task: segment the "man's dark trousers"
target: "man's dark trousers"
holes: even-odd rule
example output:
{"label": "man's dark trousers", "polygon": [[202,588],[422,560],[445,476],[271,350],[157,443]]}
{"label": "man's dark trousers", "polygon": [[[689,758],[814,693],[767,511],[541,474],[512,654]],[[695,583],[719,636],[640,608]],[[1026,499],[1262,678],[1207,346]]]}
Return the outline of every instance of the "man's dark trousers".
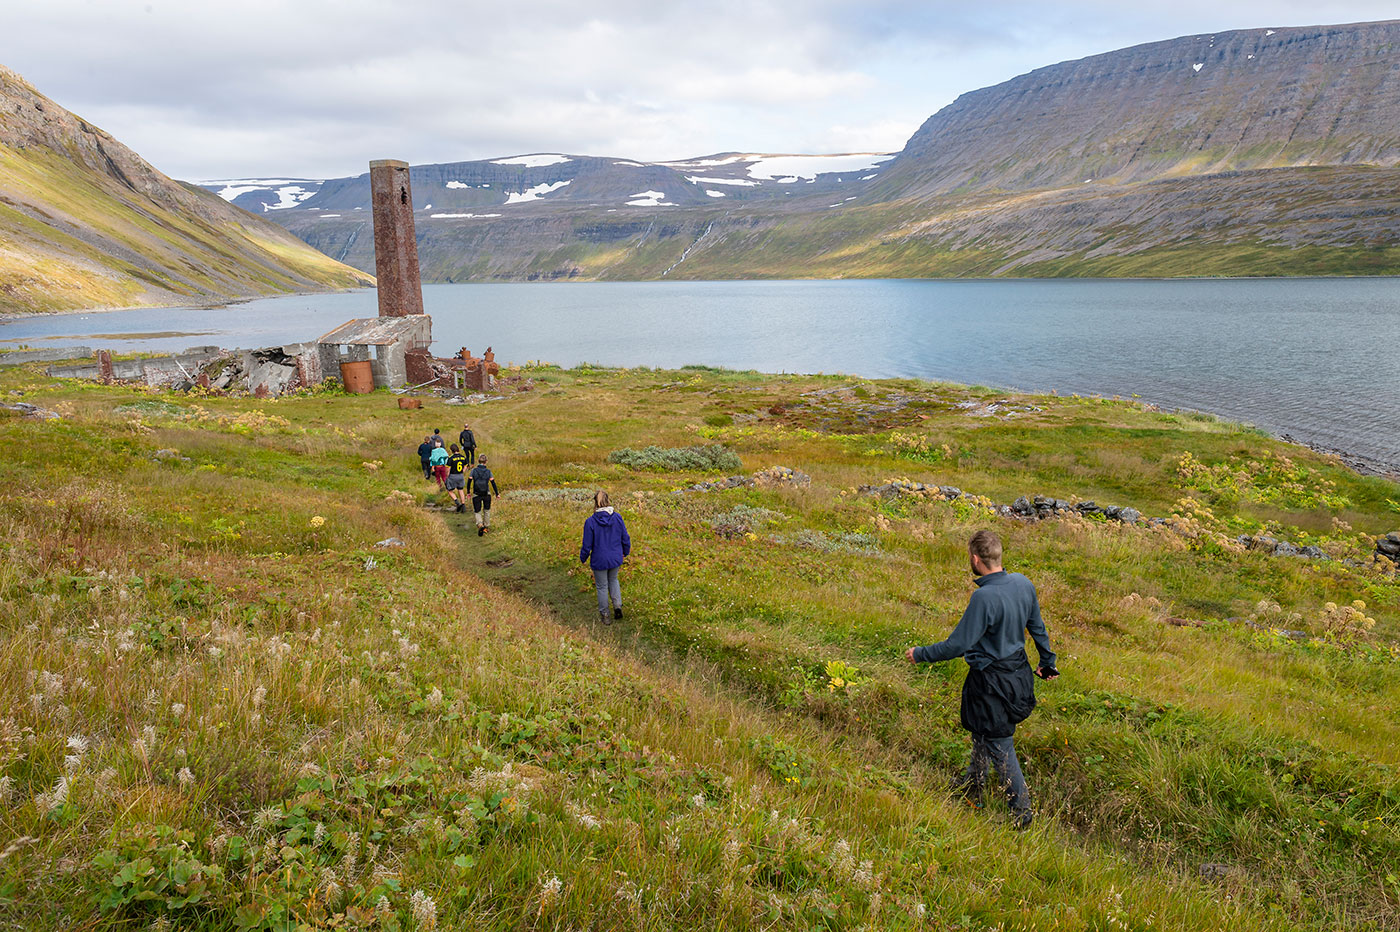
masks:
{"label": "man's dark trousers", "polygon": [[1000,779],[1000,784],[1013,811],[1028,811],[1031,807],[1029,792],[1016,754],[1013,737],[995,738],[972,734],[973,745],[971,759],[964,776],[964,784],[969,790],[979,791],[985,786],[988,776],[989,765],[995,766]]}

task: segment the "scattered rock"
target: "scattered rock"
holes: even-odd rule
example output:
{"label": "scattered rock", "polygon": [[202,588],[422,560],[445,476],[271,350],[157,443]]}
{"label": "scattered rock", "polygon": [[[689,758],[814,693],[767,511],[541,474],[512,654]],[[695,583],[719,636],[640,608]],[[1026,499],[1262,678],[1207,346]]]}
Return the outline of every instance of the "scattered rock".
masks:
{"label": "scattered rock", "polygon": [[192,462],[191,458],[180,454],[178,450],[166,448],[155,451],[152,455],[152,459],[158,461],[171,461]]}
{"label": "scattered rock", "polygon": [[1378,555],[1385,556],[1393,560],[1400,560],[1400,531],[1392,531],[1377,540],[1375,550]]}
{"label": "scattered rock", "polygon": [[32,404],[24,402],[17,402],[13,404],[0,404],[0,408],[18,412],[24,416],[42,420],[61,419],[61,415],[55,411],[44,409]]}
{"label": "scattered rock", "polygon": [[1204,862],[1199,867],[1199,872],[1202,877],[1208,879],[1216,879],[1223,878],[1229,875],[1232,871],[1231,865],[1222,863]]}
{"label": "scattered rock", "polygon": [[400,539],[396,537],[390,537],[373,544],[377,548],[393,548],[404,547],[405,543]]}

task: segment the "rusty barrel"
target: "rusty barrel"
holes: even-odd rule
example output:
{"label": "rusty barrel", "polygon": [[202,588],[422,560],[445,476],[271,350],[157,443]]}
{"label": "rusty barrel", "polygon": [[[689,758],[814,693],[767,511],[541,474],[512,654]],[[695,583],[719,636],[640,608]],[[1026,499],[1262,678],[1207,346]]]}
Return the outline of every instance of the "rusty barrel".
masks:
{"label": "rusty barrel", "polygon": [[372,392],[374,388],[372,366],[371,361],[348,361],[340,363],[341,378],[345,392],[358,394]]}

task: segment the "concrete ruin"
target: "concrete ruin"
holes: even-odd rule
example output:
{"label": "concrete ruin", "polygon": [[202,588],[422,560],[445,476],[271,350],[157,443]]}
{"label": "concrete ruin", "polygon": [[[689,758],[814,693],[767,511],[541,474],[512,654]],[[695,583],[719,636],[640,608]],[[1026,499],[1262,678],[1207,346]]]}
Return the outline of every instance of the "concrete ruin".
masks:
{"label": "concrete ruin", "polygon": [[342,362],[370,362],[376,387],[398,388],[417,383],[411,378],[408,357],[412,353],[427,353],[431,344],[431,317],[421,313],[411,316],[367,318],[348,321],[318,339],[318,360],[323,377],[339,373]]}

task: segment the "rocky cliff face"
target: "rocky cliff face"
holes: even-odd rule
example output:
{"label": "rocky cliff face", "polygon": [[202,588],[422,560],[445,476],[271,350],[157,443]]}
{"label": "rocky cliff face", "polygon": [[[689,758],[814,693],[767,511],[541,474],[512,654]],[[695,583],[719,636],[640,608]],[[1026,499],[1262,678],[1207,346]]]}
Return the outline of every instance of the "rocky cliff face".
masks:
{"label": "rocky cliff face", "polygon": [[327,259],[273,224],[251,216],[203,190],[171,180],[113,137],[43,96],[12,71],[0,68],[0,242],[0,311],[54,310],[110,305],[199,302],[367,283],[371,278]]}
{"label": "rocky cliff face", "polygon": [[880,182],[885,196],[943,194],[958,191],[1016,191],[1090,183],[1122,184],[1171,176],[1202,175],[1242,169],[1361,164],[1391,167],[1400,162],[1400,21],[1352,25],[1246,30],[1162,41],[1042,68],[996,86],[967,93],[922,124]]}

